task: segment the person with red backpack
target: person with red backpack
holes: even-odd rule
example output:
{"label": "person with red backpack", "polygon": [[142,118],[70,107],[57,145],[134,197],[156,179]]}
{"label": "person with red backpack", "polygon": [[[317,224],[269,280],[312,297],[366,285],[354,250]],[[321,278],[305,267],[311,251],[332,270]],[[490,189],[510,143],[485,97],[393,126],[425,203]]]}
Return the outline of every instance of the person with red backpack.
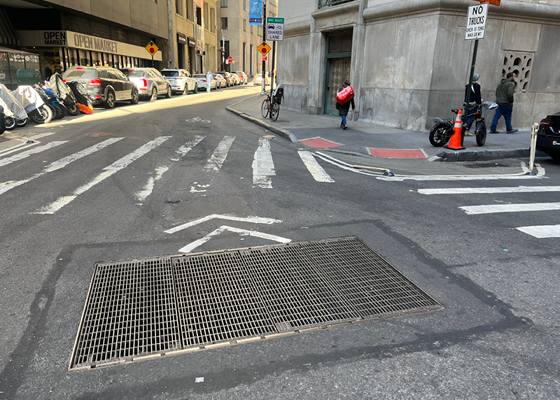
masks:
{"label": "person with red backpack", "polygon": [[342,87],[338,90],[337,95],[337,103],[336,107],[339,111],[339,115],[341,118],[341,127],[344,131],[348,128],[346,115],[347,116],[351,104],[353,110],[355,110],[354,93],[349,81],[350,80],[345,80]]}

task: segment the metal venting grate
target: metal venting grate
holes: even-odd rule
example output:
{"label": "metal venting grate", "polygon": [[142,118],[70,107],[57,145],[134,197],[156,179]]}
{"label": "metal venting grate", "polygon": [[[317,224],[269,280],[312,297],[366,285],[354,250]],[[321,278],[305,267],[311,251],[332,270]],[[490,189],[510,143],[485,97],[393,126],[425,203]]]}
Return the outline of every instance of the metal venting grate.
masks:
{"label": "metal venting grate", "polygon": [[70,364],[70,370],[87,369],[198,350],[219,345],[228,345],[316,328],[323,328],[339,324],[396,317],[438,310],[444,307],[419,288],[356,237],[343,238],[159,258],[96,264]]}

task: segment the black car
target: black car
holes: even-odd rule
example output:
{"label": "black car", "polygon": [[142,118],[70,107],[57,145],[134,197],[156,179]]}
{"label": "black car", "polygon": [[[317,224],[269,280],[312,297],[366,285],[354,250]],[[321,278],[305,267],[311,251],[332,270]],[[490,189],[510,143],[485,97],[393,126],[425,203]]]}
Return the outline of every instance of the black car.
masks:
{"label": "black car", "polygon": [[70,68],[64,72],[63,77],[64,81],[77,81],[81,83],[86,87],[88,92],[93,99],[93,104],[102,104],[107,108],[111,108],[115,106],[115,102],[121,100],[130,101],[131,104],[137,104],[139,100],[139,94],[137,86],[129,80],[127,76],[117,69],[109,67],[84,67],[78,66]]}
{"label": "black car", "polygon": [[549,115],[540,122],[539,128],[537,134],[537,140],[536,149],[544,152],[556,160],[560,160],[560,112],[555,114]]}

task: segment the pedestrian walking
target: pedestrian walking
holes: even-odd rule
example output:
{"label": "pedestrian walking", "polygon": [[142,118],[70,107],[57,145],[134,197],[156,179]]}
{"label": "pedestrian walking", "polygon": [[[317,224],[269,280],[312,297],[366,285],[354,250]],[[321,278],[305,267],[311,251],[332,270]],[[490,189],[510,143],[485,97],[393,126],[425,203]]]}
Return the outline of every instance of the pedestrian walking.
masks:
{"label": "pedestrian walking", "polygon": [[353,110],[355,110],[354,95],[352,87],[350,85],[350,80],[345,80],[342,87],[338,90],[337,95],[337,103],[336,107],[339,111],[339,115],[341,118],[341,127],[344,131],[348,128],[347,121],[347,115],[351,104]]}
{"label": "pedestrian walking", "polygon": [[496,129],[499,119],[503,116],[505,120],[506,128],[508,134],[514,133],[518,131],[518,129],[513,129],[511,123],[514,98],[515,84],[515,74],[510,72],[506,77],[502,79],[496,90],[496,102],[498,105],[491,125],[490,132],[494,134],[499,133]]}
{"label": "pedestrian walking", "polygon": [[207,93],[210,93],[211,91],[211,84],[213,79],[213,75],[209,70],[206,74],[206,81],[207,89]]}
{"label": "pedestrian walking", "polygon": [[[478,107],[480,107],[482,103],[481,92],[481,87],[479,83],[480,75],[477,73],[473,73],[473,81],[470,87],[470,94],[468,110],[467,127],[465,134],[465,136],[474,136],[470,133],[470,129],[474,120],[474,116],[477,112]],[[466,104],[468,91],[469,89],[469,85],[466,85],[465,90],[465,99],[464,101]]]}

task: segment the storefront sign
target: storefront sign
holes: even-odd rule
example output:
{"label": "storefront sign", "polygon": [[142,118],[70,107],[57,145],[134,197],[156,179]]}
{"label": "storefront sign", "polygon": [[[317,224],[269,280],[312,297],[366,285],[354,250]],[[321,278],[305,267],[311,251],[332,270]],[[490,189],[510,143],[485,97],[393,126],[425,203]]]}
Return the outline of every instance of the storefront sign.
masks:
{"label": "storefront sign", "polygon": [[74,34],[73,42],[71,47],[91,50],[118,54],[118,46],[117,42],[88,35],[80,34]]}
{"label": "storefront sign", "polygon": [[67,38],[66,31],[44,31],[43,34],[44,45],[49,46],[57,46],[66,47],[67,45]]}
{"label": "storefront sign", "polygon": [[191,47],[196,47],[196,42],[193,38],[189,37],[187,38],[188,40],[188,46]]}
{"label": "storefront sign", "polygon": [[177,39],[179,44],[185,45],[187,42],[187,38],[185,34],[177,32]]}

